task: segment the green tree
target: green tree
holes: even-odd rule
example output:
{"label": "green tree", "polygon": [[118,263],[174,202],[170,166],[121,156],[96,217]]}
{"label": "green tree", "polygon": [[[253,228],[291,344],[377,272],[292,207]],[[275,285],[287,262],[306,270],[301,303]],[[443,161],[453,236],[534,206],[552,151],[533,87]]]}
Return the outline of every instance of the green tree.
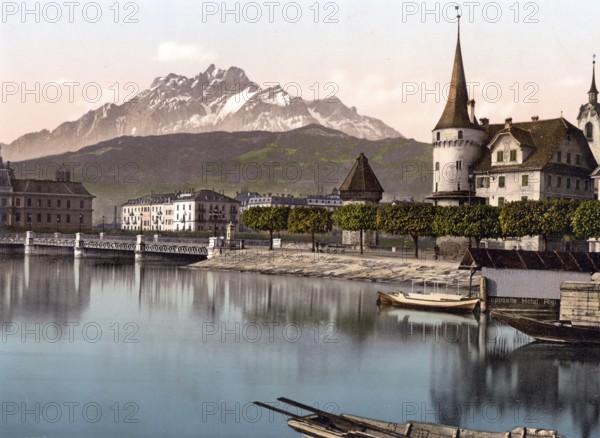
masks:
{"label": "green tree", "polygon": [[458,206],[440,206],[436,208],[433,224],[432,222],[432,231],[435,236],[463,236],[460,230],[459,224],[463,219],[461,212],[461,208]]}
{"label": "green tree", "polygon": [[542,232],[542,223],[541,218],[544,214],[547,207],[540,202],[536,201],[525,200],[506,203],[501,207],[500,216],[500,221],[503,235],[513,237],[519,237],[540,235]]}
{"label": "green tree", "polygon": [[287,229],[288,219],[290,211],[290,207],[251,207],[244,211],[241,220],[245,227],[260,231],[269,231],[269,250],[273,250],[273,231],[283,231]]}
{"label": "green tree", "polygon": [[546,205],[544,213],[541,219],[541,235],[544,240],[544,250],[547,250],[547,241],[548,237],[562,237],[566,235],[573,235],[572,220],[575,212],[580,202],[572,200],[554,200],[550,201],[545,201]]}
{"label": "green tree", "polygon": [[503,234],[507,236],[519,237],[539,235],[543,239],[544,245],[544,251],[546,251],[548,246],[548,238],[552,236],[562,236],[573,233],[571,226],[571,220],[578,204],[576,201],[557,200],[549,201],[537,201],[528,200],[507,203],[502,208],[500,214],[500,220]]}
{"label": "green tree", "polygon": [[376,230],[377,206],[372,204],[348,204],[337,209],[333,215],[333,221],[338,228],[349,231],[360,231],[360,254],[363,254],[363,231]]}
{"label": "green tree", "polygon": [[414,244],[415,257],[418,257],[418,241],[419,237],[430,236],[434,235],[433,224],[435,216],[435,208],[432,204],[424,203],[406,203],[408,204],[393,205],[380,210],[377,219],[377,229],[388,234],[399,235],[408,235],[412,237]]}
{"label": "green tree", "polygon": [[496,238],[501,237],[502,233],[499,218],[500,208],[487,205],[464,205],[462,206],[451,206],[437,207],[433,224],[433,234],[437,236],[448,236],[473,238],[475,242],[477,248],[483,238]]}
{"label": "green tree", "polygon": [[581,238],[600,238],[600,201],[596,200],[590,200],[581,202],[572,216],[572,227],[574,234]]}
{"label": "green tree", "polygon": [[502,230],[499,218],[500,212],[500,208],[488,205],[474,205],[470,206],[467,205],[459,207],[462,215],[462,220],[460,223],[460,234],[467,237],[475,239],[475,244],[478,249],[481,239],[488,238],[498,238],[502,236]]}
{"label": "green tree", "polygon": [[315,252],[315,233],[325,233],[331,231],[333,226],[332,212],[320,207],[299,207],[291,210],[288,219],[288,231],[296,233],[310,233],[312,241],[312,251]]}

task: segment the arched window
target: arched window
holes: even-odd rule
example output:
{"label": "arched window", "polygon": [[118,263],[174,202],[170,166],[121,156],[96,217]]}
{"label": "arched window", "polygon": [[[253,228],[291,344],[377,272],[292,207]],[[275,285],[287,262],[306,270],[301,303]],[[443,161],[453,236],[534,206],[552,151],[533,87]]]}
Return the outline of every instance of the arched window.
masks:
{"label": "arched window", "polygon": [[593,124],[590,122],[588,122],[585,126],[585,133],[586,137],[588,140],[592,140],[593,138]]}
{"label": "arched window", "polygon": [[441,136],[440,133],[441,132],[437,132],[436,136],[436,140],[439,141],[440,141]]}
{"label": "arched window", "polygon": [[460,130],[458,132],[458,139],[463,139],[463,132],[464,131]]}

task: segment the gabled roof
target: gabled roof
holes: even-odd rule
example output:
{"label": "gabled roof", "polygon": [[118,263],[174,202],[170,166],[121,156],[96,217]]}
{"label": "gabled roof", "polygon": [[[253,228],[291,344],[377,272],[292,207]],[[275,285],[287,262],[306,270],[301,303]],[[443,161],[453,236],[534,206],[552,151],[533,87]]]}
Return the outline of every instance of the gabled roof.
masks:
{"label": "gabled roof", "polygon": [[368,160],[365,155],[361,153],[339,189],[341,195],[343,196],[345,192],[372,192],[382,194],[384,191],[376,176],[368,162]]}
{"label": "gabled roof", "polygon": [[[482,157],[474,167],[474,171],[479,173],[496,171],[503,172],[514,170],[538,170],[563,167],[565,171],[574,166],[558,163],[552,163],[553,158],[561,143],[569,138],[578,142],[581,146],[583,153],[583,163],[590,163],[590,170],[596,167],[597,163],[590,149],[583,132],[562,117],[555,119],[541,120],[513,123],[509,129],[505,128],[505,124],[493,124],[488,127],[488,139],[494,139],[503,132],[510,132],[520,143],[524,143],[533,148],[533,152],[529,155],[523,163],[511,165],[492,166],[489,146],[483,149]],[[587,165],[580,168],[582,174],[589,174]]]}
{"label": "gabled roof", "polygon": [[95,197],[90,194],[82,183],[78,182],[70,182],[50,180],[17,179],[16,179],[13,179],[12,184],[14,193],[37,194],[73,195]]}
{"label": "gabled roof", "polygon": [[536,146],[530,131],[525,130],[514,126],[500,130],[489,143],[489,146],[495,142],[497,138],[503,135],[510,135],[522,146],[533,148],[537,147]]}
{"label": "gabled roof", "polygon": [[468,112],[468,102],[469,102],[462,56],[460,40],[460,30],[459,30],[456,47],[448,99],[444,110],[434,130],[449,128],[465,128],[478,129],[477,125],[471,122]]}
{"label": "gabled roof", "polygon": [[593,273],[600,270],[600,253],[566,252],[507,250],[476,248],[468,248],[465,252],[458,269],[471,269],[480,270],[481,268],[506,269],[542,270],[580,272]]}

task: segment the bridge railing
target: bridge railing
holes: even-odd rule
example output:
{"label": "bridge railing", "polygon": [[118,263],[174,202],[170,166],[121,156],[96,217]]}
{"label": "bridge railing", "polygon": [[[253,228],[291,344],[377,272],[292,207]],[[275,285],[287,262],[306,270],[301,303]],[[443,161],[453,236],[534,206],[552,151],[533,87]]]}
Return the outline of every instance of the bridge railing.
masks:
{"label": "bridge railing", "polygon": [[157,241],[153,239],[155,238],[149,236],[144,240],[149,243],[155,242],[156,243],[175,244],[208,245],[209,240],[205,238],[171,238],[159,236]]}

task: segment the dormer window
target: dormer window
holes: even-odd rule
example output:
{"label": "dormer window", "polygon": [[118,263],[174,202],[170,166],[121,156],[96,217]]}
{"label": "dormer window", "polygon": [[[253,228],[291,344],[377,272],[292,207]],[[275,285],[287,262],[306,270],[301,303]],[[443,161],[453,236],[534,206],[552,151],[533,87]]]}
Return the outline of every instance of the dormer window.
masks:
{"label": "dormer window", "polygon": [[504,156],[503,151],[497,151],[497,162],[503,162],[504,160]]}
{"label": "dormer window", "polygon": [[458,132],[458,139],[463,139],[463,132],[464,131],[460,130]]}
{"label": "dormer window", "polygon": [[556,159],[559,164],[562,160],[562,153],[561,151],[557,151],[556,155]]}
{"label": "dormer window", "polygon": [[566,162],[567,164],[571,164],[571,153],[566,153]]}
{"label": "dormer window", "polygon": [[515,150],[510,150],[510,156],[509,158],[511,162],[516,162],[517,160],[517,151]]}
{"label": "dormer window", "polygon": [[437,132],[436,135],[436,140],[439,141],[440,141],[441,136],[440,132]]}

